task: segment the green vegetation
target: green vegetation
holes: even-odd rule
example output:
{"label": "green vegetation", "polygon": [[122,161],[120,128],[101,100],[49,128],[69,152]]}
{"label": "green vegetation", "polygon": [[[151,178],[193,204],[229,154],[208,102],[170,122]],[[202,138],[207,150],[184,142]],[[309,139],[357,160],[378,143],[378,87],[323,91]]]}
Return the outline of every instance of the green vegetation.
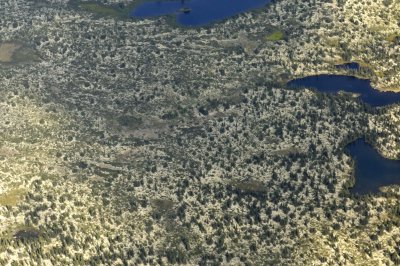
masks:
{"label": "green vegetation", "polygon": [[400,35],[394,34],[389,34],[385,39],[389,42],[394,42],[392,43],[399,41],[400,39]]}
{"label": "green vegetation", "polygon": [[30,48],[26,47],[22,44],[17,42],[6,42],[8,43],[4,43],[0,44],[0,63],[22,63],[26,62],[37,61],[39,60],[39,56],[37,55],[36,51]]}
{"label": "green vegetation", "polygon": [[4,62],[8,63],[12,61],[12,57],[16,50],[20,49],[20,45],[15,43],[4,43],[0,45],[0,62]]}
{"label": "green vegetation", "polygon": [[132,5],[122,6],[107,6],[102,4],[91,2],[87,3],[78,3],[78,6],[84,10],[85,10],[99,16],[104,16],[109,17],[120,18],[127,17],[129,12],[132,8]]}
{"label": "green vegetation", "polygon": [[283,39],[284,35],[281,31],[277,30],[265,36],[265,40],[268,41],[278,41]]}
{"label": "green vegetation", "polygon": [[26,238],[35,237],[39,235],[39,231],[35,228],[34,227],[22,224],[17,224],[9,227],[4,231],[0,234],[0,239],[11,239],[15,237],[15,238],[20,239]]}
{"label": "green vegetation", "polygon": [[0,195],[0,206],[16,206],[22,197],[26,192],[26,190],[22,188],[17,188],[19,189],[14,189],[10,190],[5,193]]}
{"label": "green vegetation", "polygon": [[133,116],[123,115],[118,118],[118,122],[121,126],[126,127],[130,129],[137,129],[141,124],[142,126],[143,122],[141,118],[138,118]]}
{"label": "green vegetation", "polygon": [[[381,39],[394,30],[372,35],[364,26],[370,19],[358,25],[346,23],[355,8],[349,8],[349,1],[360,7],[355,0],[347,1],[343,8],[351,13],[337,12],[329,14],[326,1],[306,1],[300,5],[292,1],[276,1],[268,12],[264,9],[255,15],[238,17],[214,27],[181,29],[155,21],[123,21],[129,9],[113,0],[70,0],[74,8],[65,8],[65,1],[40,1],[40,10],[32,5],[14,5],[12,0],[4,0],[8,9],[2,16],[3,53],[5,60],[14,60],[22,49],[30,49],[44,59],[44,64],[21,66],[6,62],[0,67],[2,96],[0,103],[1,121],[1,198],[0,265],[222,265],[333,265],[346,264],[398,265],[399,213],[397,187],[386,188],[386,194],[355,196],[348,189],[354,182],[354,161],[342,150],[346,144],[362,136],[371,136],[382,153],[395,157],[400,154],[398,146],[400,106],[372,109],[356,99],[338,94],[327,94],[306,90],[288,90],[282,81],[311,73],[340,72],[331,65],[338,60],[369,63],[371,71],[381,71],[383,78],[378,84],[400,85],[396,78],[396,53],[385,53],[389,43]],[[350,74],[368,77],[363,68]],[[15,49],[13,39],[21,40],[21,46]],[[397,49],[398,43],[390,43],[390,48]],[[92,20],[103,15],[108,19]]]}
{"label": "green vegetation", "polygon": [[326,45],[330,47],[338,47],[339,45],[339,38],[335,37],[324,37],[322,38],[325,44]]}
{"label": "green vegetation", "polygon": [[263,183],[259,181],[254,180],[250,180],[248,181],[243,181],[233,182],[232,185],[236,188],[240,190],[251,192],[266,192],[267,190],[267,189]]}
{"label": "green vegetation", "polygon": [[152,199],[151,202],[154,208],[158,211],[162,212],[167,211],[173,208],[174,204],[172,200],[166,199]]}
{"label": "green vegetation", "polygon": [[80,6],[84,9],[90,12],[98,14],[104,16],[118,16],[119,14],[119,12],[113,8],[112,7],[108,7],[95,3],[84,3]]}
{"label": "green vegetation", "polygon": [[18,240],[34,240],[38,238],[39,236],[39,232],[35,229],[31,227],[26,227],[25,229],[19,230],[13,235],[14,238]]}
{"label": "green vegetation", "polygon": [[13,62],[18,63],[30,62],[34,62],[39,60],[39,57],[37,53],[33,49],[25,47],[23,47],[15,51],[12,57]]}

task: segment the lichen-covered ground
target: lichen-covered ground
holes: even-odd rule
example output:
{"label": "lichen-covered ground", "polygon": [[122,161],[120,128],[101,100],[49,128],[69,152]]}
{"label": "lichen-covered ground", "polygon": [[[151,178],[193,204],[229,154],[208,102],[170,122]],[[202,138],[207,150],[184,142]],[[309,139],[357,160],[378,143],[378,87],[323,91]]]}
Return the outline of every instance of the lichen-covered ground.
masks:
{"label": "lichen-covered ground", "polygon": [[[353,162],[343,149],[346,144],[363,135],[386,157],[399,159],[399,105],[373,109],[350,96],[321,94],[308,90],[289,90],[283,85],[291,78],[319,73],[347,73],[333,66],[341,62],[357,61],[363,65],[362,71],[347,74],[370,78],[378,89],[399,88],[399,51],[398,1],[278,1],[260,11],[249,12],[205,28],[180,28],[163,18],[139,21],[112,12],[116,6],[72,1],[4,1],[0,5],[0,54],[11,44],[20,46],[16,51],[7,50],[7,60],[0,61],[0,161],[0,265],[343,265],[399,265],[400,223],[399,186],[384,187],[381,194],[360,197],[349,194],[347,188],[353,184]],[[281,39],[268,37],[281,32]]]}

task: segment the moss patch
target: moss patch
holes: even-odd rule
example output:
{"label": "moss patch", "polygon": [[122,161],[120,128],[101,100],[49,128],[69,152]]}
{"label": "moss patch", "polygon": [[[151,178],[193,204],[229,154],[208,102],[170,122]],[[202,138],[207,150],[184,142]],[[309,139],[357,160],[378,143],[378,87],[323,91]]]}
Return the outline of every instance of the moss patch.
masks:
{"label": "moss patch", "polygon": [[14,238],[15,239],[20,240],[28,238],[32,239],[33,238],[37,238],[39,235],[39,231],[35,228],[34,227],[23,224],[17,224],[7,228],[7,229],[0,234],[0,239],[8,239],[10,240]]}
{"label": "moss patch", "polygon": [[152,199],[151,202],[151,204],[157,211],[162,212],[168,211],[172,209],[174,207],[174,203],[172,200],[168,199]]}
{"label": "moss patch", "polygon": [[125,18],[129,16],[129,12],[133,9],[133,5],[122,6],[116,5],[109,6],[97,3],[91,2],[88,3],[78,3],[78,7],[84,10],[94,14],[98,16],[112,17],[115,18]]}
{"label": "moss patch", "polygon": [[262,193],[267,191],[267,189],[263,183],[259,181],[255,180],[249,180],[247,181],[236,181],[232,183],[233,186],[238,189],[244,191],[251,192]]}
{"label": "moss patch", "polygon": [[17,240],[36,240],[39,236],[39,232],[34,228],[30,227],[26,227],[26,228],[19,230],[13,235],[13,238]]}
{"label": "moss patch", "polygon": [[6,192],[2,194],[0,194],[0,206],[13,206],[17,205],[26,192],[26,190],[22,188],[17,188],[19,189],[13,189]]}
{"label": "moss patch", "polygon": [[30,48],[24,46],[24,45],[17,42],[6,42],[1,44],[0,45],[0,63],[10,63],[8,64],[17,63],[21,63],[33,61],[37,61],[39,60],[39,56],[37,55],[36,51]]}
{"label": "moss patch", "polygon": [[128,115],[123,115],[119,117],[118,118],[118,124],[126,128],[132,129],[136,129],[143,125],[143,122],[141,118],[136,117]]}
{"label": "moss patch", "polygon": [[326,45],[332,47],[338,47],[339,45],[339,41],[341,40],[337,37],[325,37],[324,40]]}
{"label": "moss patch", "polygon": [[387,36],[386,36],[385,40],[389,42],[398,42],[396,41],[400,40],[400,35],[395,34],[391,34]]}
{"label": "moss patch", "polygon": [[277,30],[278,31],[275,31],[265,36],[264,39],[267,41],[278,41],[283,39],[284,35],[281,31]]}
{"label": "moss patch", "polygon": [[18,50],[21,46],[21,45],[14,43],[2,43],[4,44],[0,44],[0,62],[7,63],[11,62],[14,54],[16,50]]}
{"label": "moss patch", "polygon": [[13,62],[18,63],[30,62],[34,62],[39,60],[39,57],[37,53],[33,49],[26,47],[22,47],[19,49],[14,53],[12,58]]}

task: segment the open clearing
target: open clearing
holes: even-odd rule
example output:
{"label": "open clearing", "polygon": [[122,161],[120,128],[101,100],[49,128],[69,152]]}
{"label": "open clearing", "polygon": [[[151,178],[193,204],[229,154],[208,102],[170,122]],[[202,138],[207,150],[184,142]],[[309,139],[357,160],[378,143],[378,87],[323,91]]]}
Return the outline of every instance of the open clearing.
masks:
{"label": "open clearing", "polygon": [[0,46],[0,62],[7,63],[12,62],[13,56],[16,50],[18,50],[21,46],[20,44],[12,43],[2,43]]}

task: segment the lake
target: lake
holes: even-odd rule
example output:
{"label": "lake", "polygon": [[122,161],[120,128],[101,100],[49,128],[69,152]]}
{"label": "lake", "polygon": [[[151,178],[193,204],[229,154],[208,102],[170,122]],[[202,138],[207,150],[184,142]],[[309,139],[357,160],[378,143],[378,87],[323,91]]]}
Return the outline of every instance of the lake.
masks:
{"label": "lake", "polygon": [[169,15],[175,15],[177,23],[183,26],[201,26],[216,22],[243,12],[253,9],[260,8],[266,5],[271,0],[202,0],[180,1],[169,0],[165,1],[147,1],[140,4],[131,11],[130,16],[138,18],[148,18]]}
{"label": "lake", "polygon": [[390,92],[382,92],[377,90],[372,87],[368,79],[360,79],[353,76],[339,75],[324,74],[320,75],[308,76],[307,77],[295,79],[286,84],[291,88],[312,88],[324,93],[337,93],[341,91],[359,94],[359,98],[364,102],[372,106],[384,106],[400,102],[400,93]]}
{"label": "lake", "polygon": [[379,187],[395,184],[400,184],[400,160],[391,160],[383,157],[369,144],[362,138],[347,145],[346,149],[351,157],[355,160],[355,185],[350,190],[350,192],[361,195],[371,193],[375,193],[379,192]]}

